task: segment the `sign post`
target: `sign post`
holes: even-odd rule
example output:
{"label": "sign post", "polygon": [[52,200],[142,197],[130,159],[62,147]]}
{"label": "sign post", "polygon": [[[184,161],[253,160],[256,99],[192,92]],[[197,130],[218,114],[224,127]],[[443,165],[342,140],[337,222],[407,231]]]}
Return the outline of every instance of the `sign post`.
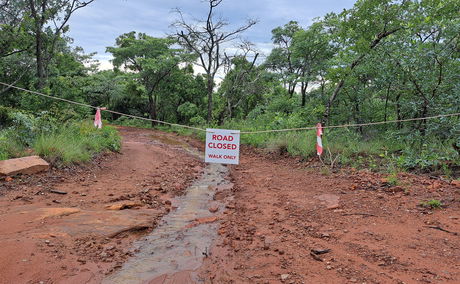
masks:
{"label": "sign post", "polygon": [[207,129],[206,137],[206,141],[205,162],[208,163],[235,164],[239,164],[240,137],[240,130],[210,129]]}

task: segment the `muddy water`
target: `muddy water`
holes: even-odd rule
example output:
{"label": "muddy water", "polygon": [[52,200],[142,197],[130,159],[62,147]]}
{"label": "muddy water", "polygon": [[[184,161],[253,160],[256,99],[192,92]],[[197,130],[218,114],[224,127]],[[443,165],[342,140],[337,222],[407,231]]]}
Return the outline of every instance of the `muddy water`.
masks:
{"label": "muddy water", "polygon": [[[194,224],[194,220],[214,216],[209,210],[210,203],[214,204],[213,197],[215,192],[214,188],[228,184],[225,178],[227,174],[227,167],[217,164],[208,164],[201,178],[188,188],[185,195],[175,198],[171,204],[178,208],[164,217],[158,227],[149,235],[138,241],[134,245],[134,249],[137,253],[125,263],[121,269],[105,279],[102,283],[200,283],[194,271],[199,268],[210,249],[212,242],[217,236],[217,223]],[[183,145],[175,144],[183,149]],[[217,204],[222,208],[222,204]],[[196,155],[198,152],[193,151]]]}

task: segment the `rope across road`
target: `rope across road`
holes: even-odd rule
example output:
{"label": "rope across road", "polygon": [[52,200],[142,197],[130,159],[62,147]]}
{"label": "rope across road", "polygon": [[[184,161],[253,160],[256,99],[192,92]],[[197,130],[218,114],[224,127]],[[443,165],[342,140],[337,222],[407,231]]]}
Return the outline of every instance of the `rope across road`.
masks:
{"label": "rope across road", "polygon": [[[348,124],[327,126],[322,126],[323,129],[345,128],[358,127],[387,124],[404,122],[428,120],[440,118],[460,116],[460,113],[451,113],[449,114],[444,114],[438,115],[419,118],[415,118],[374,122],[352,124]],[[198,131],[207,132],[206,129],[185,125],[167,122],[159,120],[137,116],[119,112],[107,109],[101,111],[103,111],[131,118],[154,122],[161,124],[178,127],[195,130]],[[72,104],[90,108],[97,109],[98,107],[70,100],[49,95],[15,86],[7,83],[0,82],[0,85],[4,85],[4,86],[40,96],[55,100],[66,102]],[[257,134],[266,133],[289,132],[294,131],[315,130],[318,126],[309,126],[307,127],[296,128],[278,129],[265,130],[247,131],[241,131],[240,134]]]}

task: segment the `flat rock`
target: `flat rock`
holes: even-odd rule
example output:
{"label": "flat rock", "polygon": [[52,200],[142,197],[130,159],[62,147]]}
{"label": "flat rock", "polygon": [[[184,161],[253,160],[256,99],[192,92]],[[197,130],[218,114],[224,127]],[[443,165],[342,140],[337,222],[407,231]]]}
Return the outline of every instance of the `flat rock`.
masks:
{"label": "flat rock", "polygon": [[67,216],[81,212],[81,210],[77,208],[43,208],[39,210],[40,214],[37,220],[42,220],[47,218],[56,217],[60,217]]}
{"label": "flat rock", "polygon": [[0,162],[0,176],[13,176],[19,174],[33,174],[48,170],[49,168],[49,164],[38,156],[30,156],[26,157],[1,161]]}
{"label": "flat rock", "polygon": [[119,202],[114,204],[108,205],[104,208],[107,210],[122,210],[134,208],[141,207],[143,206],[143,204],[131,201],[122,201],[124,202]]}

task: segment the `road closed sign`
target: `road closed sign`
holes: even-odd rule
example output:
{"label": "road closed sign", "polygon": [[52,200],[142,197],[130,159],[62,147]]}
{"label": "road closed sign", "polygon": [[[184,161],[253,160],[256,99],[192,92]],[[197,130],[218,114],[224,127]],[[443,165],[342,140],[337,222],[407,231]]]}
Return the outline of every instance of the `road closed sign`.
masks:
{"label": "road closed sign", "polygon": [[238,130],[209,129],[207,128],[206,141],[205,162],[210,163],[233,164],[239,164],[240,137],[240,131]]}

